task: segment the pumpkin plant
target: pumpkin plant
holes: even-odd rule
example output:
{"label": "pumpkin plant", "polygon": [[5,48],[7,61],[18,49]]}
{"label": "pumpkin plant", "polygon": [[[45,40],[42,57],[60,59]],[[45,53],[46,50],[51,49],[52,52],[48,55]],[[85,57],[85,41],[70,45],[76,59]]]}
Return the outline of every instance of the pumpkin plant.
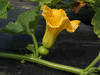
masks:
{"label": "pumpkin plant", "polygon": [[[99,6],[100,0],[95,0],[97,1],[91,0],[70,0],[73,2],[71,3],[66,3],[61,0],[29,0],[35,2],[35,1],[40,3],[38,4],[40,5],[36,6],[35,10],[28,11],[19,15],[16,22],[15,23],[11,22],[8,23],[5,27],[0,29],[0,32],[4,33],[19,34],[26,34],[32,37],[34,44],[28,44],[26,48],[32,52],[31,54],[27,54],[23,55],[17,54],[6,53],[0,52],[0,57],[5,58],[21,60],[21,63],[25,63],[25,61],[35,62],[36,63],[49,67],[56,69],[62,70],[74,73],[81,75],[98,75],[94,73],[95,71],[100,70],[100,66],[98,67],[93,67],[100,59],[100,52],[99,54],[96,58],[89,66],[84,69],[82,69],[65,65],[63,65],[47,61],[47,60],[42,59],[42,56],[50,54],[49,53],[49,49],[54,43],[56,39],[60,32],[64,29],[66,29],[66,31],[71,33],[76,31],[75,30],[78,28],[80,22],[82,21],[78,20],[72,20],[71,22],[67,16],[67,15],[63,9],[52,9],[48,6],[54,6],[59,2],[61,2],[66,5],[66,7],[70,7],[70,4],[72,4],[71,6],[72,10],[73,4],[79,3],[78,4],[74,10],[77,14],[80,8],[86,5],[86,4],[83,3],[88,3],[90,7],[91,6],[94,6],[92,7],[96,12],[92,20],[92,23],[94,27],[94,31],[98,36],[100,39],[100,34],[99,29],[98,27],[100,26],[99,19],[100,8]],[[38,44],[34,34],[35,34],[36,28],[39,18],[41,9],[43,10],[42,15],[45,18],[46,22],[46,28],[45,33],[42,40],[42,44],[43,46],[38,47]],[[0,0],[0,18],[4,19],[7,18],[7,11],[8,11],[14,8],[9,4],[11,3],[6,0],[2,0],[1,2]],[[64,6],[61,5],[61,7],[65,7]],[[75,10],[78,9],[77,11]],[[60,8],[60,5],[59,6]]]}

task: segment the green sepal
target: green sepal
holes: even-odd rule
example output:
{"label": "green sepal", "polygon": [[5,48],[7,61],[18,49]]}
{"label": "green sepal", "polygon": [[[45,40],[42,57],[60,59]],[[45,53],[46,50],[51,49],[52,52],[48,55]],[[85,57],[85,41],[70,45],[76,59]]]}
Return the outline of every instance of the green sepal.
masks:
{"label": "green sepal", "polygon": [[9,1],[5,0],[6,1],[2,0],[0,2],[0,19],[7,19],[7,12],[11,10],[11,9],[15,9],[14,8],[10,3]]}

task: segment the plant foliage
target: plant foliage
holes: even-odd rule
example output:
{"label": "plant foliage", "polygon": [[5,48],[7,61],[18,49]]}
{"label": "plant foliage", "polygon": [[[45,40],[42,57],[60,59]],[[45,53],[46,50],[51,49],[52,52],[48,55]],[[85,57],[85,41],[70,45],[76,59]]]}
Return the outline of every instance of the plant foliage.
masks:
{"label": "plant foliage", "polygon": [[100,0],[96,0],[94,4],[93,3],[93,7],[92,7],[95,12],[98,11],[99,7],[100,9]]}
{"label": "plant foliage", "polygon": [[92,19],[91,23],[94,27],[94,32],[98,37],[100,40],[100,9],[99,7],[98,11],[97,11]]}
{"label": "plant foliage", "polygon": [[17,21],[15,23],[11,22],[7,23],[9,24],[3,28],[0,29],[0,32],[6,33],[17,34],[30,34],[35,33],[36,28],[38,21],[40,13],[39,10],[40,12],[40,6],[37,6],[35,10],[28,11],[24,13],[22,13],[22,14],[18,16]]}
{"label": "plant foliage", "polygon": [[5,1],[1,0],[0,3],[0,19],[7,19],[7,13],[9,10],[14,9],[14,6],[13,8],[9,1]]}

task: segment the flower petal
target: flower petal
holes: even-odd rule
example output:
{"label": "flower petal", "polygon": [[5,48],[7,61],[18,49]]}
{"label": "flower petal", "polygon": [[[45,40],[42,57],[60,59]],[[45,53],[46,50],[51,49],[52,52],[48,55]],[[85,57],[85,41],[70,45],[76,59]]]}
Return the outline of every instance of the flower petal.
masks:
{"label": "flower petal", "polygon": [[44,5],[42,9],[43,9],[42,16],[44,16],[45,19],[48,20],[48,18],[52,17],[52,11],[53,13],[52,8],[51,10],[48,6]]}
{"label": "flower petal", "polygon": [[59,33],[64,29],[65,29],[69,32],[74,32],[77,28],[79,25],[80,21],[79,20],[75,20],[71,21],[69,19],[66,15],[65,11],[62,9],[57,10],[59,9],[51,9],[45,5],[43,7],[42,17],[43,15],[46,21],[46,30],[43,38],[42,41],[43,46],[48,47],[46,48],[50,48],[54,43]]}
{"label": "flower petal", "polygon": [[45,5],[43,7],[42,17],[43,15],[44,17],[46,20],[46,21],[50,23],[49,26],[50,24],[53,28],[53,25],[55,28],[55,26],[59,27],[59,26],[62,22],[64,20],[67,18],[65,11],[62,9],[57,10],[59,9],[51,9]]}
{"label": "flower petal", "polygon": [[72,24],[68,27],[68,25],[66,29],[66,30],[71,33],[74,32],[76,32],[74,31],[78,28],[80,21],[78,20],[73,20],[69,22]]}

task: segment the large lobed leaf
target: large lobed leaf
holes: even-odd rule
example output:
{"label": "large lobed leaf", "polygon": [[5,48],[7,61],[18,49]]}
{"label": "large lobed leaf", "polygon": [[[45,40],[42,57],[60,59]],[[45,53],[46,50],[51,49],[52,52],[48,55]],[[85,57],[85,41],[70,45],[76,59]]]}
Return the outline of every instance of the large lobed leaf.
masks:
{"label": "large lobed leaf", "polygon": [[20,25],[20,24],[16,22],[15,25],[13,22],[9,22],[7,26],[3,28],[0,29],[0,32],[6,33],[17,34],[22,32],[23,30],[22,25]]}
{"label": "large lobed leaf", "polygon": [[38,21],[40,13],[40,6],[37,6],[35,9],[35,10],[28,11],[24,13],[22,13],[22,14],[18,16],[17,21],[15,23],[11,22],[7,23],[9,24],[3,28],[0,29],[0,32],[6,33],[17,34],[31,34],[35,33],[36,28]]}
{"label": "large lobed leaf", "polygon": [[94,27],[94,32],[98,37],[100,40],[100,9],[99,7],[98,11],[97,11],[92,19],[91,23]]}
{"label": "large lobed leaf", "polygon": [[7,12],[12,9],[14,9],[14,6],[13,8],[9,1],[4,0],[0,0],[0,19],[7,19]]}

